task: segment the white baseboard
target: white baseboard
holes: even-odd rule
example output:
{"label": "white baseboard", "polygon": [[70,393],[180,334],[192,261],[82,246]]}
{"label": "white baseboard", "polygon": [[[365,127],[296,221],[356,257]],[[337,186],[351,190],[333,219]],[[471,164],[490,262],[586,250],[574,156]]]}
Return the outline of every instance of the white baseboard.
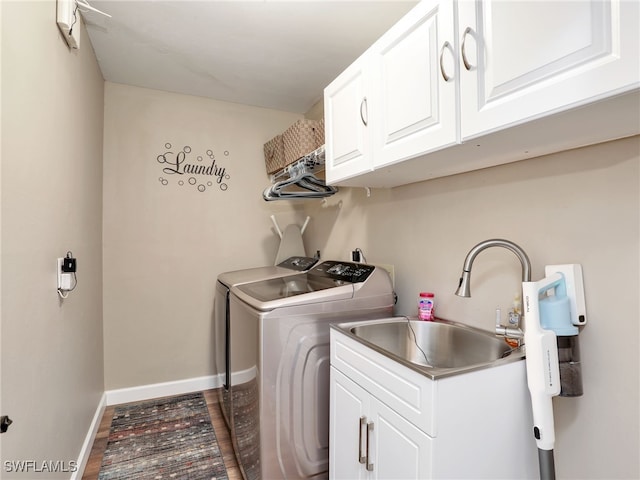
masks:
{"label": "white baseboard", "polygon": [[98,432],[99,428],[106,406],[106,393],[103,394],[98,405],[89,429],[77,460],[77,470],[71,474],[70,480],[81,479],[88,461],[95,438]]}
{"label": "white baseboard", "polygon": [[[108,406],[131,402],[147,400],[168,396],[176,395],[217,388],[223,386],[224,374],[213,375],[161,383],[105,391],[106,399],[106,405]],[[244,383],[256,377],[256,368],[252,367],[248,369],[236,372],[232,372],[232,378],[233,384],[237,384]]]}
{"label": "white baseboard", "polygon": [[145,385],[134,387],[105,391],[108,406],[125,403],[145,400],[211,389],[222,386],[222,375],[213,375],[176,381]]}

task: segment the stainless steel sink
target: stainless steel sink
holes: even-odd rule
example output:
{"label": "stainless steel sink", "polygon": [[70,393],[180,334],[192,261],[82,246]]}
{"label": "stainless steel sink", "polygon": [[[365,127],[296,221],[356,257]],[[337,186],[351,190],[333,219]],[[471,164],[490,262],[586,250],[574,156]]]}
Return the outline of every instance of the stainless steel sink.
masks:
{"label": "stainless steel sink", "polygon": [[496,337],[493,333],[468,326],[464,324],[441,319],[434,321],[422,321],[405,317],[394,317],[386,319],[354,323],[346,323],[333,326],[344,333],[388,357],[398,361],[432,378],[447,376],[484,368],[524,358],[524,349],[512,349],[502,338]]}

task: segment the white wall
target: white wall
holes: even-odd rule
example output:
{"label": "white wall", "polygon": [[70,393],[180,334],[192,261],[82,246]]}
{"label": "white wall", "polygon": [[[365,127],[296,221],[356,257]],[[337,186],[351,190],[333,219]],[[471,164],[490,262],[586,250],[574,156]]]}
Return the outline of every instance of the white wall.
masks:
{"label": "white wall", "polygon": [[[107,82],[105,98],[104,199],[104,263],[105,381],[107,390],[213,375],[212,324],[213,296],[217,274],[230,270],[273,264],[279,241],[272,229],[270,215],[275,214],[283,229],[289,222],[302,223],[302,214],[295,215],[289,202],[264,202],[262,192],[270,184],[264,165],[263,144],[301,117],[295,114],[116,84]],[[211,166],[212,161],[206,151],[211,150],[218,167],[225,168],[227,189],[223,190],[212,176],[162,172],[171,165],[158,163],[158,156],[163,154],[170,163],[186,145],[191,150],[180,170],[187,164]],[[193,177],[196,185],[188,184]]]}
{"label": "white wall", "polygon": [[531,259],[533,280],[542,278],[546,264],[579,263],[583,266],[588,318],[580,336],[583,365],[584,397],[554,399],[557,441],[555,450],[558,479],[640,479],[639,357],[639,276],[640,136],[487,169],[386,190],[374,190],[368,199],[364,189],[344,189],[325,203],[311,202],[304,210],[315,218],[306,237],[309,247],[322,250],[325,258],[348,259],[349,251],[361,246],[369,263],[384,263],[396,265],[397,314],[416,314],[417,293],[424,290],[436,292],[438,315],[492,330],[497,305],[506,313],[519,286],[521,272],[519,260],[506,248],[482,251],[473,265],[470,299],[454,296],[465,255],[476,243],[491,238],[507,238],[522,246]]}
{"label": "white wall", "polygon": [[[64,462],[61,468],[70,468],[70,462],[76,460],[104,390],[103,376],[102,301],[102,168],[103,80],[85,30],[81,34],[85,40],[80,51],[70,51],[56,25],[56,2],[20,2],[2,1],[2,13],[2,103],[1,272],[2,358],[1,385],[2,413],[10,416],[14,422],[8,432],[2,435],[2,457],[0,467],[4,478],[32,478],[39,475],[32,471],[16,475],[7,473],[7,461],[32,460],[41,468],[43,461]],[[71,250],[78,261],[78,287],[62,302],[56,291],[56,259]],[[71,473],[45,474],[49,478],[68,478]]]}

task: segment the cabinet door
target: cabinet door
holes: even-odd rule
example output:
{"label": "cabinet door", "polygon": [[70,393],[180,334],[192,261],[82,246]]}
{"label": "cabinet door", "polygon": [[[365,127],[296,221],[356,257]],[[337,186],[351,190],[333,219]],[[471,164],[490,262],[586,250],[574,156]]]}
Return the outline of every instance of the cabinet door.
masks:
{"label": "cabinet door", "polygon": [[330,418],[329,475],[331,479],[358,480],[366,477],[367,472],[364,465],[360,463],[360,459],[364,454],[366,432],[359,422],[362,417],[365,421],[369,403],[369,394],[364,390],[333,367],[330,367]]}
{"label": "cabinet door", "polygon": [[639,1],[601,0],[561,1],[461,0],[458,2],[461,67],[461,132],[463,140],[593,101],[638,87],[640,44],[638,33]]}
{"label": "cabinet door", "polygon": [[374,167],[386,165],[455,144],[458,138],[457,131],[456,80],[458,75],[457,70],[453,7],[454,1],[426,0],[421,2],[387,32],[372,48],[372,77],[376,83],[372,87],[372,101],[375,106],[375,116],[372,122]]}
{"label": "cabinet door", "polygon": [[372,396],[370,407],[370,420],[373,424],[373,441],[370,445],[370,462],[372,463],[371,478],[380,479],[427,479],[432,478],[432,438]]}
{"label": "cabinet door", "polygon": [[326,182],[330,184],[372,170],[371,148],[370,137],[368,126],[370,115],[371,102],[367,95],[368,58],[365,54],[356,61],[334,80],[324,91],[325,145],[325,160]]}
{"label": "cabinet door", "polygon": [[432,439],[426,434],[340,372],[335,367],[331,367],[330,414],[330,478],[350,480],[363,479],[431,479],[432,463]]}

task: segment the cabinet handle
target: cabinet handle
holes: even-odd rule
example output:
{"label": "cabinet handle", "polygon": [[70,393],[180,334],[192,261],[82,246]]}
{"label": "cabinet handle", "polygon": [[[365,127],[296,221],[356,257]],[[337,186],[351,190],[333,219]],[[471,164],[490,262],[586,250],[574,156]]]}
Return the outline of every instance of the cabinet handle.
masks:
{"label": "cabinet handle", "polygon": [[449,82],[453,78],[446,74],[443,62],[443,57],[445,49],[448,48],[452,51],[453,51],[453,49],[448,41],[445,41],[441,49],[440,54],[439,62],[442,76],[445,81],[445,82]]}
{"label": "cabinet handle", "polygon": [[360,464],[365,464],[366,458],[363,454],[362,447],[362,443],[363,431],[365,427],[367,420],[365,416],[361,416],[359,420],[359,437],[358,456],[358,460]]}
{"label": "cabinet handle", "polygon": [[[366,107],[367,105],[367,99],[365,96],[361,102],[360,109],[361,120],[366,127],[368,124],[368,123],[364,116],[363,111],[363,107]],[[368,116],[368,110],[367,112],[367,118]]]}
{"label": "cabinet handle", "polygon": [[370,438],[372,434],[374,427],[374,423],[372,422],[368,422],[367,425],[366,448],[366,470],[369,471],[373,471],[374,467],[373,463],[371,462],[370,461]]}
{"label": "cabinet handle", "polygon": [[468,61],[466,55],[465,45],[466,39],[468,34],[472,32],[472,29],[468,26],[464,31],[462,39],[461,50],[461,52],[463,63],[465,67],[469,72],[473,67]]}

